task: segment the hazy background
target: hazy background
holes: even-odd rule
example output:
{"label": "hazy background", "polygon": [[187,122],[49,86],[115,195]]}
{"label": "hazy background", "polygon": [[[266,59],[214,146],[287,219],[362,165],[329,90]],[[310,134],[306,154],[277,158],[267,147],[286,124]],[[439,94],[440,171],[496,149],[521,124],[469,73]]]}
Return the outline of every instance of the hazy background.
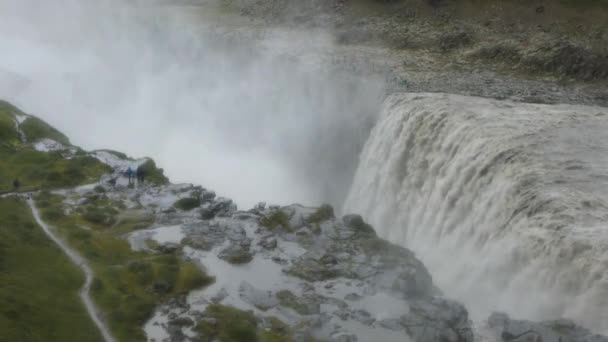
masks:
{"label": "hazy background", "polygon": [[382,101],[383,85],[379,78],[341,71],[331,63],[332,40],[323,32],[304,32],[264,29],[238,18],[219,16],[214,6],[158,5],[147,2],[62,0],[50,2],[35,0],[1,0],[0,5],[0,39],[4,48],[0,58],[0,97],[14,102],[27,112],[40,116],[67,134],[74,143],[87,149],[112,148],[136,156],[154,157],[173,181],[199,183],[235,200],[242,206],[248,207],[261,200],[276,203],[301,202],[307,204],[326,202],[340,204],[350,183],[360,149]]}

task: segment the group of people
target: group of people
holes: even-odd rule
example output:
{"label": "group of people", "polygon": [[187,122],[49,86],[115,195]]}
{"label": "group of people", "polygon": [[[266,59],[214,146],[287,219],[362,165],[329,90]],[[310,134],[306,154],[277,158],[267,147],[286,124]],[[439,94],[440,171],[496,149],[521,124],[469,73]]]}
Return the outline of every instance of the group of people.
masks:
{"label": "group of people", "polygon": [[145,170],[140,166],[138,167],[137,167],[135,171],[130,167],[129,166],[126,172],[127,178],[128,176],[129,185],[133,184],[132,181],[136,176],[137,182],[139,184],[143,184],[145,179]]}

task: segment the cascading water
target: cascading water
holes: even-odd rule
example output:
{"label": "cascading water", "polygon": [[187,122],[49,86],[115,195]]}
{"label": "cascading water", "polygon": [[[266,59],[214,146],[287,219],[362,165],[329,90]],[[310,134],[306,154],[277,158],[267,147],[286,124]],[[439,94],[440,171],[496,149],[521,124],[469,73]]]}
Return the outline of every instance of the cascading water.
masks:
{"label": "cascading water", "polygon": [[598,331],[608,331],[608,138],[608,109],[599,107],[528,104],[443,94],[400,94],[390,96],[385,102],[383,111],[364,148],[350,193],[345,204],[345,211],[363,213],[382,236],[416,251],[429,268],[439,286],[449,295],[464,302],[470,309],[475,319],[485,319],[492,310],[502,310],[521,318],[540,319],[568,317]]}

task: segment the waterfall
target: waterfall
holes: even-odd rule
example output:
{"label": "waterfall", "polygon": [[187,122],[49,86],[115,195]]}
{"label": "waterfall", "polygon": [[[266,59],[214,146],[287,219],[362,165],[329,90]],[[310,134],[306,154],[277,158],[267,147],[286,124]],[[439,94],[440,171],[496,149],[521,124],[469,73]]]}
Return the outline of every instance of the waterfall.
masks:
{"label": "waterfall", "polygon": [[598,331],[608,331],[608,109],[602,107],[530,104],[453,95],[424,93],[391,95],[385,101],[383,110],[361,154],[354,181],[344,207],[345,211],[362,213],[383,237],[414,250],[430,269],[435,281],[448,295],[465,303],[475,319],[485,319],[491,311],[500,310],[522,318],[535,319],[570,318]]}

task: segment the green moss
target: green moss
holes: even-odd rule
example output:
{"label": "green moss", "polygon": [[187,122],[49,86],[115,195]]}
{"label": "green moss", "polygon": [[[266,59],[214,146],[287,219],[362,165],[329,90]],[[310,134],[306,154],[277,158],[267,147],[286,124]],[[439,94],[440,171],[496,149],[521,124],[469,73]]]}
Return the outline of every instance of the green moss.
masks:
{"label": "green moss", "polygon": [[291,330],[288,325],[284,323],[275,317],[269,317],[270,325],[270,329],[262,331],[259,335],[260,342],[293,342],[292,334]]}
{"label": "green moss", "polygon": [[218,339],[223,342],[259,342],[256,319],[253,313],[249,311],[244,311],[228,306],[213,304],[208,306],[205,312],[207,317],[215,318],[217,324],[212,324],[206,321],[201,322],[197,325],[196,329],[199,334],[198,340],[202,342],[211,342]]}
{"label": "green moss", "polygon": [[211,323],[207,320],[199,322],[195,329],[199,334],[196,340],[200,342],[209,342],[218,340],[224,342],[292,342],[291,333],[289,327],[278,319],[274,317],[269,317],[269,328],[265,329],[258,327],[257,320],[253,312],[240,310],[230,306],[215,304],[210,304],[205,311],[205,317],[215,319],[215,324]]}
{"label": "green moss", "polygon": [[249,263],[253,258],[253,256],[248,252],[243,250],[243,251],[239,253],[235,253],[231,254],[227,259],[226,257],[226,261],[232,264],[239,265]]}
{"label": "green moss", "polygon": [[116,223],[116,218],[112,214],[111,210],[105,207],[104,208],[92,207],[87,207],[87,211],[83,214],[83,218],[90,223],[103,226],[110,226]]}
{"label": "green moss", "polygon": [[18,133],[16,129],[16,124],[15,117],[14,113],[21,113],[18,109],[8,103],[4,101],[0,101],[0,144],[10,146],[18,144],[20,141]]}
{"label": "green moss", "polygon": [[321,223],[323,222],[334,218],[334,210],[332,206],[328,204],[325,204],[320,207],[312,214],[310,216],[308,219],[309,224],[310,223]]}
{"label": "green moss", "polygon": [[291,230],[289,223],[289,219],[288,215],[284,212],[280,210],[276,210],[270,214],[261,218],[260,224],[265,227],[273,230],[278,228],[280,229]]}
{"label": "green moss", "polygon": [[173,205],[176,208],[181,210],[188,211],[198,207],[202,204],[201,203],[200,197],[185,197],[187,198],[182,198],[176,201]]}
{"label": "green moss", "polygon": [[36,225],[26,204],[13,198],[0,199],[0,341],[103,341],[97,329],[89,317],[78,296],[78,292],[83,283],[84,278],[80,271],[44,233],[41,228]]}
{"label": "green moss", "polygon": [[70,187],[95,182],[104,174],[112,171],[107,165],[100,163],[97,159],[87,156],[76,157],[69,159],[64,159],[59,152],[41,152],[28,148],[17,149],[0,146],[0,160],[4,161],[0,165],[0,192],[12,190],[12,179],[19,179],[24,190],[43,189]]}
{"label": "green moss", "polygon": [[315,308],[308,304],[304,301],[288,290],[282,290],[277,293],[276,296],[282,306],[290,308],[301,315],[309,315],[314,314],[318,312]]}
{"label": "green moss", "polygon": [[168,183],[169,179],[164,175],[164,171],[162,168],[158,168],[155,163],[152,159],[148,159],[145,163],[140,166],[145,173],[145,177],[146,181],[156,185],[163,185]]}
{"label": "green moss", "polygon": [[[104,313],[110,327],[119,341],[145,341],[143,325],[152,315],[156,306],[168,299],[183,295],[196,288],[200,288],[213,282],[213,278],[208,276],[194,263],[183,261],[177,253],[163,254],[154,254],[133,251],[127,241],[123,238],[125,233],[140,228],[146,228],[151,222],[151,217],[135,212],[119,212],[114,216],[125,218],[117,224],[99,229],[84,230],[81,226],[91,224],[84,217],[76,213],[49,221],[66,240],[74,248],[88,260],[96,276],[91,292],[93,299]],[[43,214],[62,203],[54,196],[47,193],[36,198]],[[102,195],[86,206],[95,204],[115,208],[114,204]],[[100,224],[92,223],[93,228],[99,228]]]}
{"label": "green moss", "polygon": [[68,138],[62,133],[42,120],[36,117],[30,116],[22,124],[21,122],[20,128],[25,135],[28,142],[34,142],[44,138],[51,139],[60,143],[66,146],[71,145]]}

